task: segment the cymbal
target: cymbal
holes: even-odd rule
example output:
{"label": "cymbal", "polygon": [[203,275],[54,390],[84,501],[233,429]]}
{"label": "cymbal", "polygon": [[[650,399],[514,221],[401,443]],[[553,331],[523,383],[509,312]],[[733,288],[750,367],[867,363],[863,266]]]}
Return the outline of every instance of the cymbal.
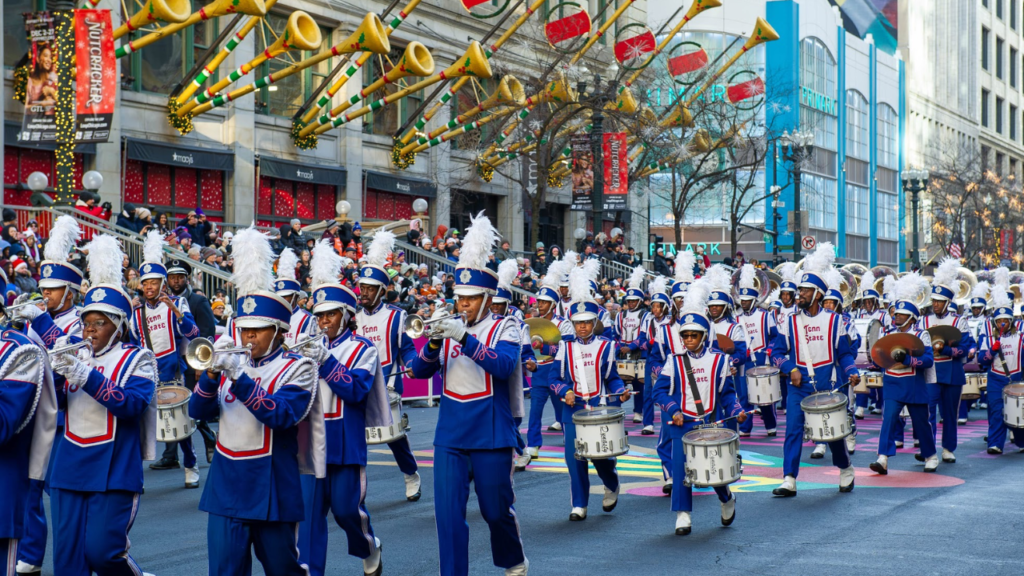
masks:
{"label": "cymbal", "polygon": [[933,342],[937,340],[943,341],[948,346],[956,346],[962,338],[962,333],[956,328],[952,326],[935,326],[927,329]]}
{"label": "cymbal", "polygon": [[721,351],[726,354],[732,354],[735,350],[735,345],[734,341],[727,336],[723,334],[717,334],[717,338],[718,346]]}
{"label": "cymbal", "polygon": [[535,357],[536,362],[542,362],[546,361],[551,360],[552,356],[542,354],[536,349],[533,350]]}
{"label": "cymbal", "polygon": [[543,318],[529,318],[524,321],[530,328],[531,337],[540,337],[545,344],[552,345],[557,344],[561,339],[561,333],[557,326],[552,322]]}
{"label": "cymbal", "polygon": [[913,334],[903,332],[899,332],[882,337],[877,340],[871,350],[871,357],[874,362],[883,369],[887,369],[897,364],[892,357],[893,352],[900,351],[904,351],[910,356],[919,356],[924,350],[924,344],[922,340]]}

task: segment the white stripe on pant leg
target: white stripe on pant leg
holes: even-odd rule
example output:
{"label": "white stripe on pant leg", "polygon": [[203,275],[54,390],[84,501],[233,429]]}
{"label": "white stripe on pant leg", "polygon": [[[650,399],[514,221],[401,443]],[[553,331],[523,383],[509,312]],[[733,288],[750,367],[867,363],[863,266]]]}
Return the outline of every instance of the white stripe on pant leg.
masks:
{"label": "white stripe on pant leg", "polygon": [[18,543],[19,541],[15,539],[9,539],[6,563],[6,570],[5,574],[15,575],[17,556]]}
{"label": "white stripe on pant leg", "polygon": [[[295,557],[297,560],[300,556],[300,553],[298,545],[299,535],[299,523],[297,522],[293,524],[294,528],[294,536],[293,540],[294,544]],[[303,570],[306,576],[309,576],[309,569],[307,564],[300,562],[299,561],[299,565]]]}
{"label": "white stripe on pant leg", "polygon": [[126,525],[125,536],[126,545],[124,555],[127,563],[129,567],[136,576],[143,576],[143,573],[141,569],[135,562],[130,555],[131,542],[130,540],[129,533],[134,523],[134,521],[137,515],[140,498],[137,492],[133,496],[132,508],[127,526]]}
{"label": "white stripe on pant leg", "polygon": [[510,471],[510,484],[511,484],[513,500],[509,510],[513,517],[517,532],[520,548],[523,550],[525,559],[525,548],[522,540],[521,531],[517,516],[514,509],[514,505],[516,501],[515,491],[514,487],[515,459],[513,459]]}
{"label": "white stripe on pant leg", "polygon": [[[376,541],[369,533],[369,516],[364,510],[364,504],[367,491],[367,480],[365,470],[365,466],[360,466],[360,495],[357,509],[360,519],[360,525],[363,536],[370,546],[371,554],[376,547]],[[332,499],[334,497],[332,493]]]}

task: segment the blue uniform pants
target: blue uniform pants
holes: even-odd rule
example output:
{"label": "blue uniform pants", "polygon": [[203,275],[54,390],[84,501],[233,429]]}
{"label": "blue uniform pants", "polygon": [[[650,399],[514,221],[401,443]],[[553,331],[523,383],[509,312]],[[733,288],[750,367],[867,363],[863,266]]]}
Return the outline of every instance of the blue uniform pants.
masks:
{"label": "blue uniform pants", "polygon": [[561,421],[562,411],[564,405],[561,399],[544,383],[539,382],[537,386],[532,387],[530,393],[531,406],[530,410],[526,445],[537,449],[543,445],[542,426],[543,411],[549,398],[553,406],[556,422]]}
{"label": "blue uniform pants", "polygon": [[896,455],[896,449],[895,442],[898,436],[902,442],[905,421],[899,416],[904,406],[906,406],[910,416],[915,435],[920,441],[921,454],[924,458],[928,458],[936,454],[935,438],[930,429],[930,425],[927,418],[927,406],[923,404],[908,404],[895,400],[890,399],[885,402],[883,408],[883,419],[880,431],[878,454],[891,457]]}
{"label": "blue uniform pants", "polygon": [[19,540],[13,539],[0,538],[0,554],[4,554],[3,558],[3,562],[0,567],[4,572],[0,572],[0,576],[16,576],[16,569]]}
{"label": "blue uniform pants", "polygon": [[297,536],[297,522],[253,521],[208,514],[208,542],[209,574],[221,576],[251,576],[253,551],[267,576],[307,576],[308,572],[298,559]]}
{"label": "blue uniform pants", "polygon": [[[576,427],[570,416],[563,425],[565,451],[564,456],[570,478],[570,491],[572,507],[587,508],[590,492],[590,484],[588,460],[576,460],[575,453]],[[599,477],[607,489],[614,491],[618,486],[619,482],[616,470],[616,458],[596,459],[592,461]]]}
{"label": "blue uniform pants", "polygon": [[399,439],[387,444],[394,456],[400,470],[406,475],[411,475],[417,472],[418,467],[409,442],[408,436],[404,436]]}
{"label": "blue uniform pants", "polygon": [[89,576],[94,572],[103,576],[112,575],[136,576],[143,572],[129,554],[130,542],[128,534],[138,511],[139,494],[125,491],[87,492],[51,488],[51,501],[53,517],[53,555],[54,573],[63,576]]}
{"label": "blue uniform pants", "polygon": [[435,515],[439,545],[441,576],[469,576],[469,528],[466,519],[470,482],[469,472],[472,467],[474,486],[482,516],[489,526],[493,562],[495,566],[507,569],[523,563],[525,559],[518,521],[513,504],[515,500],[512,478],[514,467],[511,447],[488,450],[466,450],[435,445],[434,462],[434,479]]}
{"label": "blue uniform pants", "polygon": [[357,465],[333,465],[328,465],[326,478],[318,479],[311,475],[301,475],[303,498],[305,509],[305,520],[299,524],[298,542],[300,562],[308,565],[311,576],[322,576],[325,572],[328,537],[327,514],[332,512],[337,523],[344,531],[347,537],[349,554],[362,559],[368,558],[376,546],[374,534],[365,502],[367,483],[365,467]]}
{"label": "blue uniform pants", "polygon": [[929,400],[929,420],[932,430],[932,440],[935,441],[937,437],[937,427],[936,412],[940,413],[943,421],[942,447],[951,452],[955,451],[957,444],[957,431],[960,397],[962,390],[962,386],[938,383],[940,384],[928,384]]}
{"label": "blue uniform pants", "polygon": [[[988,429],[988,447],[997,447],[1002,449],[1007,439],[1008,428],[1005,424],[1003,418],[1003,389],[1005,385],[990,376],[987,389],[988,417],[989,424]],[[1018,447],[1024,448],[1024,430],[1018,429],[1009,429],[1011,433],[1011,442]]]}
{"label": "blue uniform pants", "polygon": [[517,456],[521,456],[524,452],[526,445],[522,434],[520,430],[522,422],[522,417],[513,417],[516,433],[517,444],[514,450]]}
{"label": "blue uniform pants", "polygon": [[663,423],[659,435],[659,440],[657,446],[657,452],[661,462],[664,480],[669,480],[673,478],[673,467],[672,440],[668,432],[667,424]]}
{"label": "blue uniform pants", "polygon": [[[797,477],[799,472],[800,460],[804,435],[804,429],[805,417],[800,405],[801,401],[814,392],[810,387],[809,383],[805,381],[800,387],[788,386],[789,390],[787,396],[787,426],[784,444],[784,475]],[[845,438],[827,444],[832,454],[832,464],[841,469],[850,467],[850,457],[846,447]]]}
{"label": "blue uniform pants", "polygon": [[[671,510],[675,512],[683,511],[688,512],[692,511],[692,487],[684,485],[682,479],[686,478],[685,465],[686,458],[682,438],[671,439],[673,476],[681,480],[674,483],[671,496]],[[727,502],[731,497],[731,492],[728,486],[713,488],[721,502]],[[685,423],[683,428],[684,434],[695,427],[697,423]]]}
{"label": "blue uniform pants", "polygon": [[54,468],[53,463],[59,444],[62,440],[64,433],[64,425],[59,425],[56,430],[49,460],[50,464],[47,470],[46,478],[44,482],[37,483],[33,481],[28,497],[23,535],[18,545],[18,560],[34,566],[42,566],[44,560],[47,538],[47,520],[43,503],[43,491],[49,492],[47,486],[51,473]]}
{"label": "blue uniform pants", "polygon": [[[657,377],[654,373],[655,366],[659,374],[662,366],[648,359],[645,365],[645,376],[643,388],[642,403],[642,427],[654,426],[655,407],[653,391],[654,384],[656,383]],[[639,398],[633,400],[638,403]]]}
{"label": "blue uniform pants", "polygon": [[643,414],[646,395],[645,384],[646,380],[642,381],[638,379],[633,379],[630,383],[635,394],[632,396],[633,402],[633,414]]}

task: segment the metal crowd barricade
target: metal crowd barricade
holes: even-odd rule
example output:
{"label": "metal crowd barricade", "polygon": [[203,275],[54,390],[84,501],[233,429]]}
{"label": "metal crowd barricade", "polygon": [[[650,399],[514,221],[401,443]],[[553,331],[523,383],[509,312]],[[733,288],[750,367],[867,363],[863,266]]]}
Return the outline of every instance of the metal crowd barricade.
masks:
{"label": "metal crowd barricade", "polygon": [[[400,250],[405,252],[405,258],[407,263],[418,265],[426,262],[432,275],[441,270],[448,271],[454,271],[455,263],[446,258],[427,251],[401,240],[396,240],[395,245],[396,252]],[[536,297],[536,295],[516,286],[511,286],[512,292],[521,296],[529,300]]]}

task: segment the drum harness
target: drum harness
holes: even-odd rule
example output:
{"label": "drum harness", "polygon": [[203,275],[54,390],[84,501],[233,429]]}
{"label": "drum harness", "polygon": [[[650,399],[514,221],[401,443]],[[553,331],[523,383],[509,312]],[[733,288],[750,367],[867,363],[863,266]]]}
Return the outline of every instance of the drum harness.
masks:
{"label": "drum harness", "polygon": [[[1004,372],[1009,379],[1010,374],[1006,363],[1004,355],[1002,351],[1001,344],[997,350],[998,359],[999,358],[1003,368]],[[1005,335],[1000,330],[1000,340]]]}
{"label": "drum harness", "polygon": [[[142,315],[141,329],[145,343],[147,349],[153,351],[154,349],[152,344],[148,322],[146,303],[143,301],[141,317]],[[178,362],[175,363],[175,378],[167,382],[160,382],[158,386],[168,386],[173,385],[184,386],[184,379],[181,372],[180,363],[180,357]]]}
{"label": "drum harness", "polygon": [[[681,354],[683,361],[686,379],[694,398],[694,402],[699,418],[703,421],[706,415],[701,397],[693,375],[692,367],[689,361],[689,352],[684,352]],[[737,418],[737,415],[714,422],[698,424],[695,429],[721,428],[721,425],[727,421]],[[743,469],[743,462],[741,454],[737,454],[737,462],[739,471],[742,475]],[[717,386],[712,382],[711,389],[711,393],[716,399],[715,405],[718,406],[717,397]]]}

